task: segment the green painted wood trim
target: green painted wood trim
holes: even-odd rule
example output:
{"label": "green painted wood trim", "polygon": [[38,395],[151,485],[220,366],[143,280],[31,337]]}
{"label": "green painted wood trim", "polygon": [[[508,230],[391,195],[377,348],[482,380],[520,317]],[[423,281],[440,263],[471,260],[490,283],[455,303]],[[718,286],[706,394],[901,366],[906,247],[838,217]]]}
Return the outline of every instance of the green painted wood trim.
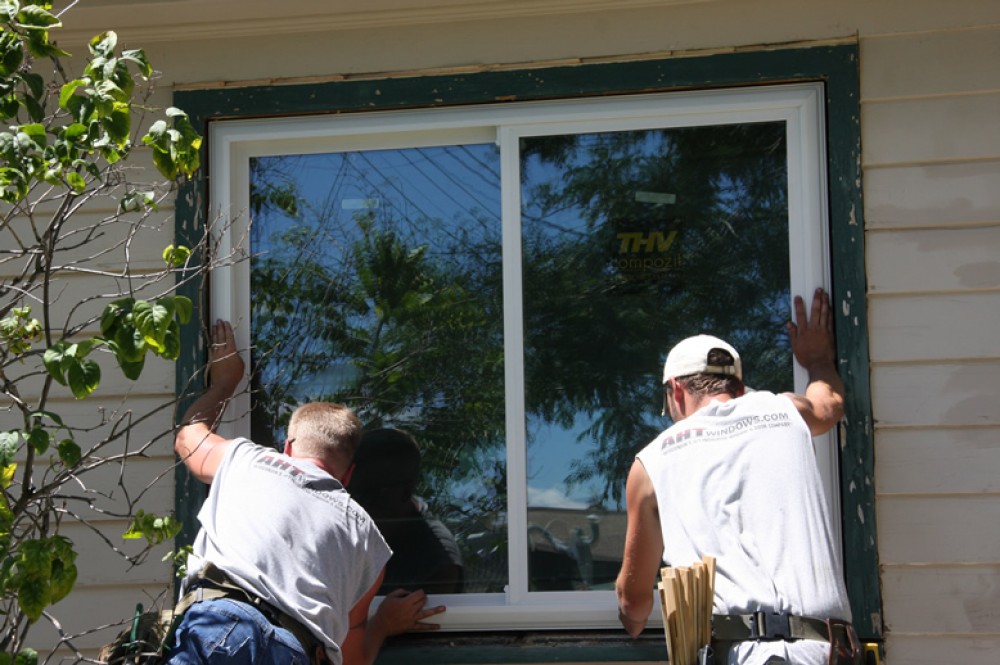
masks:
{"label": "green painted wood trim", "polygon": [[856,51],[851,58],[853,66],[845,66],[836,78],[827,80],[828,150],[833,297],[840,373],[847,387],[844,424],[841,433],[841,499],[845,572],[845,581],[851,601],[854,622],[862,639],[876,640],[882,637],[881,593],[876,540],[873,423],[871,400],[867,308],[867,286],[864,259],[864,227],[861,176],[860,85]]}
{"label": "green painted wood trim", "polygon": [[[203,385],[202,375],[197,372],[204,366],[207,356],[205,337],[202,333],[210,309],[206,301],[208,293],[204,279],[190,280],[183,274],[178,276],[179,284],[178,293],[187,296],[193,304],[191,323],[181,327],[180,354],[176,364],[175,391],[179,399],[176,414],[178,421]],[[193,544],[199,525],[197,514],[207,495],[207,486],[192,476],[183,464],[178,463],[174,473],[175,495],[175,514],[183,526],[175,541],[175,550]],[[193,248],[198,247],[204,226],[203,214],[204,206],[191,197],[206,190],[199,174],[199,180],[184,183],[175,205],[176,214],[175,243]],[[190,259],[191,265],[199,265],[205,260],[200,250],[196,251]],[[175,579],[175,594],[179,589],[180,579]]]}
{"label": "green painted wood trim", "polygon": [[[769,50],[615,63],[602,63],[510,71],[290,85],[176,91],[173,103],[187,112],[205,135],[210,121],[265,116],[348,112],[509,102],[789,82],[822,81],[826,88],[833,286],[840,367],[848,388],[845,423],[841,443],[842,506],[846,577],[856,625],[863,639],[881,637],[881,596],[875,536],[874,467],[869,365],[860,162],[860,118],[857,44]],[[178,242],[190,241],[205,224],[205,172],[182,188],[177,207]],[[188,481],[179,481],[178,516],[192,516],[197,508],[185,504],[192,499]],[[178,387],[182,387],[197,364],[178,363]],[[531,662],[523,659],[507,657],[507,662]],[[188,330],[185,344],[197,336]]]}

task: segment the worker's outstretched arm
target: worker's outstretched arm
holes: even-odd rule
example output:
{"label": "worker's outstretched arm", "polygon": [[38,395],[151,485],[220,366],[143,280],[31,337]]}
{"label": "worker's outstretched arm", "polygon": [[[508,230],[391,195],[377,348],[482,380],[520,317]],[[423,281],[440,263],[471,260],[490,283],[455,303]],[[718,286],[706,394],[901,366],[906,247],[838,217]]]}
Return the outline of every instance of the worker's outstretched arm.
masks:
{"label": "worker's outstretched arm", "polygon": [[175,451],[192,474],[202,482],[211,483],[226,448],[233,441],[217,435],[215,431],[227,403],[234,393],[244,374],[244,362],[237,351],[232,328],[229,322],[219,320],[213,326],[209,354],[209,386],[191,405],[186,411],[175,437]]}
{"label": "worker's outstretched arm", "polygon": [[420,590],[411,592],[401,589],[396,590],[388,594],[379,605],[372,617],[368,617],[370,605],[382,582],[384,572],[372,587],[351,611],[349,616],[350,626],[348,635],[341,647],[344,665],[372,665],[387,637],[407,632],[434,630],[439,628],[439,624],[427,623],[423,620],[446,611],[444,606],[425,608],[427,594]]}
{"label": "worker's outstretched arm", "polygon": [[844,400],[844,386],[837,370],[836,355],[833,333],[833,316],[829,295],[822,289],[817,289],[814,294],[811,311],[807,317],[803,297],[796,296],[794,302],[794,321],[788,322],[787,327],[793,355],[808,373],[809,382],[804,394],[788,393],[814,436],[824,434],[835,426],[843,418]]}
{"label": "worker's outstretched arm", "polygon": [[662,564],[663,542],[656,500],[652,482],[642,463],[637,460],[633,463],[626,483],[627,527],[622,567],[616,582],[616,590],[619,607],[619,618],[625,629],[632,637],[637,637],[645,627],[653,605],[653,594],[657,575]]}

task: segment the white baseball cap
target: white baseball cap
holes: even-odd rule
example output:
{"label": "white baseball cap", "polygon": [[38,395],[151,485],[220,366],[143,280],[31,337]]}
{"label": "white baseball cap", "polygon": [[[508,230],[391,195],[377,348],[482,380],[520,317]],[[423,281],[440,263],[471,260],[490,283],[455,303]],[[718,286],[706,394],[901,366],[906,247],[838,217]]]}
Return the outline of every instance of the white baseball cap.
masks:
{"label": "white baseball cap", "polygon": [[[701,373],[716,374],[730,376],[734,376],[742,381],[742,366],[739,354],[730,344],[716,337],[708,335],[697,335],[685,339],[673,347],[668,355],[664,366],[663,379],[663,385],[673,378]],[[721,349],[731,354],[735,363],[731,365],[713,365],[709,363],[708,355],[714,349]]]}

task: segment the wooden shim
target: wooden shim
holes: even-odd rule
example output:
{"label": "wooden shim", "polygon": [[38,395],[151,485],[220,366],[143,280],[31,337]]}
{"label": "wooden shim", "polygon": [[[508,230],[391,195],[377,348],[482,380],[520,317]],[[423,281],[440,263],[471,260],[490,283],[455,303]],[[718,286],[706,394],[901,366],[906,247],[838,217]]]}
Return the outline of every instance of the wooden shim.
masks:
{"label": "wooden shim", "polygon": [[714,557],[706,555],[702,557],[702,562],[705,567],[706,573],[706,587],[705,591],[706,601],[706,607],[705,611],[708,624],[706,628],[707,644],[711,642],[711,622],[714,609],[714,584],[716,572],[716,561]]}
{"label": "wooden shim", "polygon": [[[671,616],[671,610],[672,602],[668,598],[668,592],[662,578],[658,586],[658,588],[664,628],[664,633],[668,656],[672,662],[675,658],[676,648],[672,633],[672,626],[673,620]],[[665,578],[665,571],[662,576]]]}
{"label": "wooden shim", "polygon": [[675,622],[677,635],[678,657],[678,665],[692,665],[690,658],[690,648],[688,643],[687,612],[685,607],[681,576],[673,571],[671,571],[672,574],[667,578],[671,586],[671,594],[675,601],[677,609]]}

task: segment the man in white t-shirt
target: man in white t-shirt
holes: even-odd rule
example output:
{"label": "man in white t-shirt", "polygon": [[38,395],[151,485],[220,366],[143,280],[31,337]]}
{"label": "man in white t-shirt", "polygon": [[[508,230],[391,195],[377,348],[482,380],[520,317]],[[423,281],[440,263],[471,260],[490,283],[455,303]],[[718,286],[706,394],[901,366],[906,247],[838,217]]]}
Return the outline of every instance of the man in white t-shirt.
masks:
{"label": "man in white t-shirt", "polygon": [[372,520],[344,489],[363,427],[355,414],[341,404],[322,402],[303,404],[292,414],[283,453],[255,444],[244,438],[228,439],[214,433],[223,411],[244,375],[244,363],[237,351],[230,324],[220,320],[213,325],[208,389],[189,407],[175,436],[175,450],[193,476],[212,487],[199,515],[201,527],[194,543],[181,604],[193,601],[184,613],[165,661],[170,665],[221,664],[258,665],[305,665],[309,663],[371,665],[386,637],[406,631],[437,628],[422,620],[444,611],[444,607],[425,608],[426,595],[422,591],[389,593],[369,621],[369,606],[381,583],[391,552]]}
{"label": "man in white t-shirt", "polygon": [[[621,623],[633,637],[643,631],[653,606],[653,590],[661,565],[690,566],[708,555],[716,560],[713,631],[715,662],[730,665],[860,663],[861,654],[853,631],[837,541],[833,536],[811,437],[830,431],[843,417],[844,386],[837,372],[829,296],[817,289],[808,318],[802,298],[795,298],[795,320],[787,325],[793,356],[808,372],[809,382],[804,394],[744,391],[741,357],[733,346],[713,336],[700,335],[683,340],[669,352],[663,372],[664,410],[675,423],[639,452],[628,477],[626,491],[628,522],[622,568],[616,583]],[[830,661],[832,620],[835,659]]]}

